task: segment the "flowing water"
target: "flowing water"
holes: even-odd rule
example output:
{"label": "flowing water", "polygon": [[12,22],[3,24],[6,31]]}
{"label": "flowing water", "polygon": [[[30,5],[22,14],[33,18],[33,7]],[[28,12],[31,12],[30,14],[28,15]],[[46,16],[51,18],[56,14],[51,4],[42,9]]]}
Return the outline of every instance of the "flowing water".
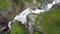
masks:
{"label": "flowing water", "polygon": [[[54,0],[50,3],[49,3],[42,5],[40,3],[40,7],[42,8],[38,9],[40,8],[30,8],[32,7],[27,8],[18,15],[16,15],[13,19],[13,21],[10,21],[8,25],[10,29],[11,27],[11,25],[9,25],[13,22],[15,22],[15,20],[19,21],[23,24],[25,24],[27,21],[27,15],[31,14],[32,13],[38,14],[42,12],[44,13],[45,11],[49,11],[52,7],[54,5],[60,3],[60,0]],[[44,8],[46,9],[43,9]],[[34,10],[33,11],[33,9],[34,9]]]}
{"label": "flowing water", "polygon": [[30,8],[31,7],[27,8],[18,15],[15,16],[14,20],[21,21],[22,24],[26,23],[26,16],[29,14],[34,13],[38,14],[42,12],[44,12],[50,10],[50,7],[51,9],[53,5],[60,3],[60,0],[56,0],[52,1],[52,3],[49,3],[45,5],[47,6],[46,9],[41,9],[35,8],[35,10],[34,10]]}

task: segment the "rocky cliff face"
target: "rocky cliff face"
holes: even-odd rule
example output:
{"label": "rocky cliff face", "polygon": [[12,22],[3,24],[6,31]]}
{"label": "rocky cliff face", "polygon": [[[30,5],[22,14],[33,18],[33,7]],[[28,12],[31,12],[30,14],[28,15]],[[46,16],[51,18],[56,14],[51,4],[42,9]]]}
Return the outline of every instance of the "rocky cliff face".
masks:
{"label": "rocky cliff face", "polygon": [[5,29],[9,29],[6,27],[8,27],[6,21],[2,15],[0,17],[0,34],[4,33],[8,30]]}

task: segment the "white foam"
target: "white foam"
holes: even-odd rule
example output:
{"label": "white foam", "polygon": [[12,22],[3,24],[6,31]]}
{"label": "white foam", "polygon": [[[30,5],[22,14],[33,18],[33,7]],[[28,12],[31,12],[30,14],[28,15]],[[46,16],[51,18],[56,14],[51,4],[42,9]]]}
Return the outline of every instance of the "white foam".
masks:
{"label": "white foam", "polygon": [[[14,20],[20,21],[22,24],[25,24],[27,19],[26,15],[27,16],[29,14],[34,13],[38,14],[42,12],[44,12],[48,10],[50,10],[50,7],[51,9],[53,5],[56,4],[60,3],[60,0],[55,0],[51,3],[49,3],[48,2],[47,7],[45,10],[37,9],[36,7],[36,10],[31,10],[33,9],[28,8],[23,11],[18,15],[15,16]],[[10,23],[11,25],[11,23],[10,21],[9,24],[8,24],[11,29]]]}
{"label": "white foam", "polygon": [[44,10],[37,9],[35,10],[31,10],[33,14],[34,13],[38,14],[45,11],[46,10]]}
{"label": "white foam", "polygon": [[51,9],[54,4],[58,4],[60,1],[60,0],[55,0],[51,3],[48,3],[47,6],[48,7],[44,10],[39,9],[33,10],[29,8],[28,8],[23,11],[21,12],[23,13],[21,13],[15,17],[15,20],[23,22],[22,23],[22,24],[26,23],[26,16],[31,13],[35,13],[38,14],[42,12],[44,12],[48,10],[50,10],[50,7]]}
{"label": "white foam", "polygon": [[21,13],[14,18],[16,20],[22,22],[22,24],[26,23],[26,16],[31,13],[30,10],[30,8],[28,8],[23,11],[21,12],[23,13]]}

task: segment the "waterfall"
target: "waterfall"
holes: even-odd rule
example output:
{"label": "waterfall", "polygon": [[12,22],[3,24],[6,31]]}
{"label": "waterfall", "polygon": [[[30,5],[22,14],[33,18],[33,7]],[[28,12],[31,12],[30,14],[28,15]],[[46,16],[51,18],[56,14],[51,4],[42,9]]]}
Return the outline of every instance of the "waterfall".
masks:
{"label": "waterfall", "polygon": [[[26,18],[27,20],[27,15],[32,13],[39,14],[39,13],[47,11],[51,9],[53,5],[60,3],[60,0],[55,0],[53,1],[51,2],[53,3],[48,3],[45,5],[43,6],[46,6],[46,9],[41,9],[35,8],[35,10],[33,10],[33,9],[29,7],[30,8],[27,8],[18,15],[17,15],[13,18],[15,23],[15,20],[19,21],[23,24],[25,24],[27,22]],[[9,22],[9,27],[11,28],[11,27],[10,23],[13,23],[11,22]]]}

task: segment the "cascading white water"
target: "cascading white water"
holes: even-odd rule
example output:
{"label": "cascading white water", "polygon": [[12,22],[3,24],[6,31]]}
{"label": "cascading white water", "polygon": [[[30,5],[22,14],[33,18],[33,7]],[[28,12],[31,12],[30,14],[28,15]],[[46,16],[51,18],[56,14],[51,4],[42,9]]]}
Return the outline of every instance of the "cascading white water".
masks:
{"label": "cascading white water", "polygon": [[[25,24],[27,20],[26,21],[27,17],[25,17],[29,14],[33,13],[38,14],[42,12],[44,12],[50,10],[50,7],[51,9],[53,5],[60,3],[60,0],[55,0],[53,1],[51,2],[53,3],[49,3],[45,6],[47,6],[47,8],[42,10],[37,8],[34,10],[30,8],[28,8],[23,11],[22,10],[22,14],[21,12],[19,15],[17,15],[13,18],[14,20],[15,23],[15,20],[19,21],[23,24]],[[9,22],[8,26],[9,26],[10,29],[11,27],[11,25],[9,25],[13,22]]]}

